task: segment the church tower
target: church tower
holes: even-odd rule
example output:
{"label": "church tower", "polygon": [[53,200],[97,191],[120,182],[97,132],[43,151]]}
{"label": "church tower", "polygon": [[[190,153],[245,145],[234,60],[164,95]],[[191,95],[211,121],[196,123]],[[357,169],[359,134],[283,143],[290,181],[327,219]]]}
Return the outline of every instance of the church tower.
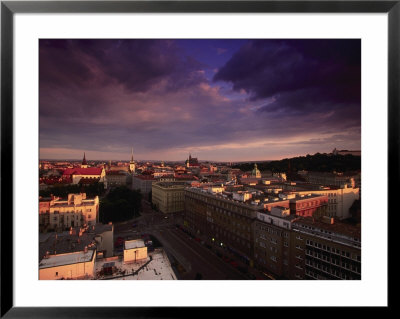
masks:
{"label": "church tower", "polygon": [[251,176],[257,178],[261,178],[261,172],[258,170],[256,162],[254,165],[254,169],[252,171]]}
{"label": "church tower", "polygon": [[129,167],[130,172],[133,173],[135,172],[135,163],[133,157],[133,147],[132,149],[131,158],[130,162]]}
{"label": "church tower", "polygon": [[85,157],[85,153],[84,151],[84,156],[82,161],[81,168],[88,168],[87,162]]}

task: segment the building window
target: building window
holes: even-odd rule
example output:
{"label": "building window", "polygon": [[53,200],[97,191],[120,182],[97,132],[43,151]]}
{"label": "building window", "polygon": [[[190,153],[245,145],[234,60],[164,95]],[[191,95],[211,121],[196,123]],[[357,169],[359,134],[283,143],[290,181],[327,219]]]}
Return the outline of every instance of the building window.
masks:
{"label": "building window", "polygon": [[55,274],[56,278],[58,276],[58,272],[56,272]]}

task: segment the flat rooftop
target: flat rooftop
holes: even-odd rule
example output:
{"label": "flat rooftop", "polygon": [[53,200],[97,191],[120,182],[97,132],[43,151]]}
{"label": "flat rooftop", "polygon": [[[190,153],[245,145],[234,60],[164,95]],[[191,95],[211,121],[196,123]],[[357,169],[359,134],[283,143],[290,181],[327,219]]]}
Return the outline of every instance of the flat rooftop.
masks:
{"label": "flat rooftop", "polygon": [[[104,279],[119,280],[178,280],[173,270],[169,260],[163,249],[159,248],[152,252],[150,252],[147,259],[128,264],[124,264],[122,258],[109,258],[102,260],[96,260],[95,267],[95,279],[100,280]],[[113,262],[117,272],[109,276],[101,276],[100,273],[101,269],[105,267],[104,265],[110,264],[110,262]],[[124,275],[120,275],[122,271]]]}
{"label": "flat rooftop", "polygon": [[132,249],[145,247],[144,241],[140,239],[137,239],[133,240],[125,241],[125,250],[127,250]]}
{"label": "flat rooftop", "polygon": [[93,258],[94,254],[94,250],[89,250],[86,252],[83,251],[79,252],[70,253],[55,255],[51,255],[47,258],[43,258],[39,264],[39,269],[49,268],[54,267],[73,264],[86,262],[90,262]]}
{"label": "flat rooftop", "polygon": [[65,231],[60,233],[53,232],[45,233],[39,233],[39,262],[41,261],[48,251],[51,255],[60,254],[73,253],[83,251],[85,247],[95,242],[94,239],[96,235],[100,235],[106,231],[113,231],[113,225],[105,224],[96,224],[93,229],[93,225],[88,227],[86,231],[83,232],[82,236],[79,237],[80,227],[73,228],[73,235],[69,231]]}
{"label": "flat rooftop", "polygon": [[170,182],[159,182],[155,185],[157,185],[164,188],[182,188],[186,186],[186,183],[181,181],[172,181]]}
{"label": "flat rooftop", "polygon": [[361,239],[361,228],[357,226],[352,225],[342,222],[338,221],[335,219],[333,224],[329,224],[318,220],[311,217],[303,217],[295,222],[295,223],[299,225],[304,225],[309,227],[314,228],[322,229],[329,232],[345,235],[352,238],[356,238]]}

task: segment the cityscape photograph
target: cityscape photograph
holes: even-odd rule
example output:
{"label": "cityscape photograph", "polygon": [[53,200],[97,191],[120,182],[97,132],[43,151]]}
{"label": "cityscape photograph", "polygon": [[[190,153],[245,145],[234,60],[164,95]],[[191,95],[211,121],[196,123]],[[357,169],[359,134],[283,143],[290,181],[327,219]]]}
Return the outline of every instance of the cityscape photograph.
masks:
{"label": "cityscape photograph", "polygon": [[361,280],[361,39],[39,39],[39,256],[38,280]]}

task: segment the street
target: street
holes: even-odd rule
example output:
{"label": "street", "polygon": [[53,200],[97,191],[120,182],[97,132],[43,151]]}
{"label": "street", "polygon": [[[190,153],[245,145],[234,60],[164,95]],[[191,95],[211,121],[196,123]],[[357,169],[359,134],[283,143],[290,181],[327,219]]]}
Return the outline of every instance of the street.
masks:
{"label": "street", "polygon": [[182,214],[168,215],[168,219],[163,213],[152,210],[150,204],[143,199],[141,216],[132,220],[114,225],[114,240],[119,237],[128,239],[140,238],[142,234],[146,233],[152,235],[158,239],[167,253],[171,255],[181,266],[184,270],[178,274],[179,279],[186,280],[191,280],[195,279],[196,275],[205,280],[244,280],[249,279],[241,272],[231,264],[231,260],[225,257],[224,260],[216,255],[217,248],[209,246],[209,248],[199,241],[197,241],[175,225],[182,225],[183,219]]}

